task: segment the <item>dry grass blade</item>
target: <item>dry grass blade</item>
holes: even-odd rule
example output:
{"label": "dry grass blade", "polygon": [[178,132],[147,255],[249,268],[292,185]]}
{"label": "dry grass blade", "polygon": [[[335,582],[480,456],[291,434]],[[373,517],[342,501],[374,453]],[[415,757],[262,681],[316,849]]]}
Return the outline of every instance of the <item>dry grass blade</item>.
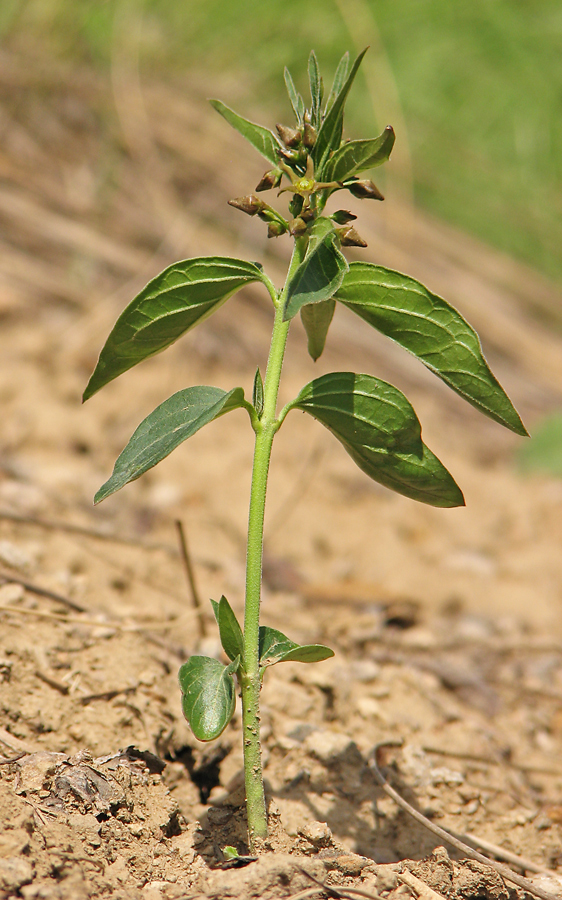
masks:
{"label": "dry grass blade", "polygon": [[491,859],[475,850],[444,829],[434,824],[405,800],[386,780],[378,767],[377,758],[379,750],[385,747],[401,745],[387,743],[377,745],[374,749],[368,764],[385,793],[389,796],[404,810],[425,828],[468,857],[491,867],[503,878],[542,900],[560,900],[555,895],[543,890],[535,885],[532,881],[519,875],[508,867]]}
{"label": "dry grass blade", "polygon": [[[368,892],[360,889],[347,886],[343,887],[338,887],[324,883],[320,881],[310,873],[303,868],[299,867],[300,871],[317,886],[317,890],[322,890],[331,898],[335,898],[335,900],[347,900],[347,898],[361,897],[367,900],[382,900],[382,898],[377,892]],[[307,892],[303,892],[297,896],[301,897]],[[289,900],[297,900],[294,897]]]}
{"label": "dry grass blade", "polygon": [[0,583],[9,583],[18,584],[31,593],[48,598],[60,603],[73,610],[81,613],[90,612],[86,608],[64,596],[57,593],[41,587],[11,574],[3,572],[0,575]]}
{"label": "dry grass blade", "polygon": [[143,549],[164,551],[173,556],[178,555],[175,547],[163,543],[147,541],[139,538],[103,531],[99,529],[74,524],[56,520],[51,520],[15,513],[5,510],[0,510],[0,519],[33,525],[48,530],[56,530],[90,537],[105,541],[139,547]]}
{"label": "dry grass blade", "polygon": [[200,637],[205,638],[207,634],[206,624],[201,602],[197,588],[195,578],[194,571],[183,524],[179,519],[175,523],[178,534],[181,555],[189,587],[194,610],[197,615],[197,620],[199,629]]}

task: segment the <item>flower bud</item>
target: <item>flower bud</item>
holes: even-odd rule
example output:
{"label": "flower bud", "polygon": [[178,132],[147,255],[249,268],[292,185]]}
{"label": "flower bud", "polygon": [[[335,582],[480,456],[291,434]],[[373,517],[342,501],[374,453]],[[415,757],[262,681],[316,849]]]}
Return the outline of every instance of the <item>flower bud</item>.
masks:
{"label": "flower bud", "polygon": [[317,137],[317,133],[314,127],[309,123],[305,122],[303,130],[303,134],[302,139],[303,144],[307,149],[311,149],[315,145]]}
{"label": "flower bud", "polygon": [[289,233],[294,237],[300,237],[306,233],[307,228],[307,224],[303,218],[299,216],[298,218],[293,219],[289,226]]}
{"label": "flower bud", "polygon": [[286,147],[293,148],[299,145],[302,137],[301,132],[290,127],[279,124],[276,124],[276,129],[282,141]]}
{"label": "flower bud", "polygon": [[282,171],[278,169],[272,169],[264,174],[256,188],[255,187],[256,192],[260,192],[268,190],[278,186],[282,177]]}
{"label": "flower bud", "polygon": [[337,224],[341,225],[345,225],[352,221],[357,219],[357,216],[350,212],[345,210],[337,210],[331,217],[333,221]]}
{"label": "flower bud", "polygon": [[247,196],[233,199],[228,201],[228,204],[242,211],[251,216],[262,211],[266,205],[263,201],[253,194]]}
{"label": "flower bud", "polygon": [[367,247],[367,243],[364,241],[353,227],[344,228],[338,230],[342,247],[343,246],[350,246]]}
{"label": "flower bud", "polygon": [[277,220],[272,220],[274,221],[269,222],[268,227],[267,237],[270,238],[276,237],[284,234],[287,230],[286,226]]}
{"label": "flower bud", "polygon": [[352,195],[360,199],[365,199],[384,200],[384,197],[374,183],[370,180],[358,180],[344,186],[352,193]]}

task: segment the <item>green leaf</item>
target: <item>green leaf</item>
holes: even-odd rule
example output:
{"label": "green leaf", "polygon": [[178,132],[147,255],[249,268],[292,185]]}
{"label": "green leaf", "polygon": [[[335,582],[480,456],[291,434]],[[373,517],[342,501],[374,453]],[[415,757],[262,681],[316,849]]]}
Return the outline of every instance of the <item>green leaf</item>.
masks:
{"label": "green leaf", "polygon": [[235,707],[235,688],[232,676],[238,669],[240,659],[236,659],[226,667],[216,659],[202,656],[192,656],[179,670],[179,679],[182,695],[182,707],[184,715],[189,723],[195,737],[201,741],[210,741],[216,739],[224,730],[232,717]]}
{"label": "green leaf", "polygon": [[347,51],[340,61],[336,70],[332,87],[325,107],[324,116],[326,116],[330,110],[336,98],[340,92],[345,82],[349,66],[349,54]]}
{"label": "green leaf", "polygon": [[223,595],[219,603],[215,601],[211,600],[215,616],[219,629],[221,643],[224,650],[229,659],[233,660],[237,658],[242,659],[244,647],[242,630],[235,615],[235,614],[227,600]]}
{"label": "green leaf", "polygon": [[253,405],[257,413],[258,419],[262,417],[264,402],[264,390],[262,376],[259,367],[257,367],[255,375],[253,389]]}
{"label": "green leaf", "polygon": [[323,96],[323,85],[318,66],[317,60],[314,51],[311,51],[308,62],[308,69],[311,99],[311,123],[314,128],[318,128],[320,124],[321,107]]}
{"label": "green leaf", "polygon": [[296,89],[291,74],[287,67],[284,68],[284,78],[287,91],[292,108],[298,124],[302,124],[305,108],[303,99]]}
{"label": "green leaf", "polygon": [[285,321],[292,318],[305,305],[326,300],[333,296],[340,286],[348,269],[347,261],[339,249],[333,223],[327,217],[320,217],[313,224],[305,258],[296,270],[287,288],[283,317]]}
{"label": "green leaf", "polygon": [[339,290],[336,298],[378,330],[395,341],[413,354],[455,391],[486,415],[520,435],[527,435],[525,427],[505,392],[491,371],[483,355],[478,335],[457,311],[444,300],[413,279],[392,270],[369,263],[352,262]]}
{"label": "green leaf", "polygon": [[261,268],[254,263],[226,257],[202,257],[174,263],[153,279],[127,307],[118,319],[106,342],[83,396],[85,401],[109,382],[143,360],[152,356],[168,347],[187,331],[207,317],[244,285],[264,278]]}
{"label": "green leaf", "polygon": [[344,107],[350,89],[367,48],[356,59],[350,72],[334,100],[321,125],[316,142],[311,154],[315,167],[317,181],[323,181],[323,168],[331,153],[339,149],[342,137]]}
{"label": "green leaf", "polygon": [[198,386],[185,389],[174,394],[152,412],[138,427],[117,460],[111,477],[96,493],[94,503],[98,503],[147,471],[167,456],[181,443],[193,435],[203,426],[229,411],[249,405],[245,399],[242,387],[227,392],[216,387]]}
{"label": "green leaf", "polygon": [[395,141],[395,135],[391,126],[387,126],[381,135],[374,139],[350,141],[342,145],[327,162],[323,175],[323,179],[328,182],[334,181],[343,182],[362,172],[380,165],[388,160]]}
{"label": "green leaf", "polygon": [[324,349],[328,331],[331,322],[334,314],[336,304],[335,299],[331,298],[327,300],[303,306],[300,311],[302,321],[306,331],[308,340],[308,352],[315,362],[321,355]]}
{"label": "green leaf", "polygon": [[449,472],[422,442],[420,423],[411,405],[404,395],[392,385],[368,375],[345,372],[323,375],[305,386],[289,407],[306,411],[323,424],[331,431],[362,470],[374,480],[403,495],[430,505],[441,507],[464,506],[463,494]]}
{"label": "green leaf", "polygon": [[259,650],[260,664],[262,668],[284,661],[292,661],[309,663],[321,661],[334,656],[334,652],[328,647],[316,644],[312,645],[300,645],[286,637],[281,631],[264,626],[260,626],[259,633]]}
{"label": "green leaf", "polygon": [[211,99],[210,102],[214,109],[222,115],[230,125],[251,143],[254,148],[273,164],[277,165],[279,160],[276,151],[281,148],[281,144],[273,133],[269,130],[242,117],[219,100]]}

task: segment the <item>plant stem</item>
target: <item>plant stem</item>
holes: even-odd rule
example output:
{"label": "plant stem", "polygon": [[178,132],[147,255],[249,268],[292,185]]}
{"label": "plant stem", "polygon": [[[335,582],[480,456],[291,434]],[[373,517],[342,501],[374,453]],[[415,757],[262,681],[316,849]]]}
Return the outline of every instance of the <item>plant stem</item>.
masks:
{"label": "plant stem", "polygon": [[280,424],[276,417],[277,402],[281,372],[290,322],[284,322],[282,317],[285,295],[291,276],[304,257],[307,242],[297,238],[284,289],[277,302],[264,386],[264,403],[262,416],[257,424],[252,477],[249,513],[246,570],[246,586],[244,632],[244,671],[239,671],[242,699],[244,765],[247,814],[250,852],[256,852],[258,842],[267,837],[267,817],[263,781],[260,735],[259,703],[261,683],[259,663],[259,618],[262,574],[264,514],[269,467],[273,438]]}

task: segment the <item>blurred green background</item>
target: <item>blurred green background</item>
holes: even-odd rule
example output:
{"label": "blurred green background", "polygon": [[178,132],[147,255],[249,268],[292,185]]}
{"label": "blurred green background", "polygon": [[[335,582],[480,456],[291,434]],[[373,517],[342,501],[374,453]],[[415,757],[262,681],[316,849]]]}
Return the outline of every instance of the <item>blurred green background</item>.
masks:
{"label": "blurred green background", "polygon": [[[385,114],[394,112],[396,128],[416,201],[427,210],[538,269],[555,280],[562,281],[562,64],[562,4],[557,0],[476,0],[464,5],[445,0],[305,0],[207,0],[203,3],[183,0],[1,0],[0,32],[7,45],[15,49],[23,43],[40,55],[50,54],[103,68],[110,65],[114,22],[123,7],[139,15],[142,77],[185,79],[193,72],[202,84],[206,72],[211,85],[230,83],[236,87],[223,99],[243,113],[256,115],[268,100],[272,113],[266,124],[289,119],[281,72],[286,63],[304,91],[307,54],[314,47],[328,82],[343,51],[356,52],[358,43],[371,44],[372,69],[364,68],[348,105],[348,133],[386,125]],[[373,121],[373,99],[378,122]]]}

